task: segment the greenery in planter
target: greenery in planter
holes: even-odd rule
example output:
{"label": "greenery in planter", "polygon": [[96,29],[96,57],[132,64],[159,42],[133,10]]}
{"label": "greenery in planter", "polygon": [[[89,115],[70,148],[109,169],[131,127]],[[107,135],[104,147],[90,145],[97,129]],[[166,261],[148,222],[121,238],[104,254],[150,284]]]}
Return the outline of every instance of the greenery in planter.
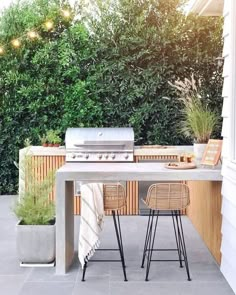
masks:
{"label": "greenery in planter", "polygon": [[54,183],[54,179],[55,171],[49,172],[47,176],[43,180],[39,180],[35,172],[41,163],[35,161],[30,152],[30,147],[27,147],[25,153],[24,157],[21,161],[19,165],[20,172],[23,188],[23,193],[21,194],[14,207],[13,210],[16,216],[21,220],[21,224],[28,225],[45,225],[50,224],[55,218],[55,205],[53,200],[49,200],[49,195],[52,190]]}
{"label": "greenery in planter", "polygon": [[41,135],[43,136],[39,136],[39,139],[42,145],[44,145],[48,143],[48,140],[46,134]]}
{"label": "greenery in planter", "polygon": [[199,89],[201,86],[201,79],[198,80],[198,85],[192,74],[191,79],[184,78],[186,79],[183,81],[178,80],[173,84],[169,82],[169,84],[177,90],[179,96],[179,100],[183,105],[183,111],[182,109],[183,118],[180,124],[180,129],[183,134],[187,137],[191,138],[196,143],[207,143],[211,136],[214,130],[217,126],[219,122],[219,115],[215,112],[209,109],[205,97],[200,94]]}
{"label": "greenery in planter", "polygon": [[[38,28],[38,32],[42,38],[34,41],[24,40],[21,47],[16,50],[9,46],[5,49],[5,54],[0,56],[0,136],[0,194],[13,193],[17,192],[18,173],[13,164],[13,160],[17,158],[19,150],[23,145],[23,139],[28,135],[36,145],[40,143],[39,134],[45,134],[48,129],[59,130],[62,139],[67,127],[113,127],[132,126],[135,131],[136,144],[162,144],[167,145],[188,144],[192,141],[177,132],[177,123],[181,118],[180,110],[181,102],[172,99],[168,101],[163,99],[164,96],[175,97],[175,91],[169,87],[167,82],[185,78],[191,71],[203,76],[204,88],[209,95],[208,106],[220,113],[222,104],[222,74],[215,61],[222,51],[222,18],[187,16],[181,10],[182,0],[145,0],[93,1],[92,12],[98,12],[99,18],[91,14],[87,15],[82,6],[76,6],[83,18],[76,18],[72,21],[61,19],[61,9],[65,6],[77,13],[66,0],[34,0],[28,1],[20,0],[2,13],[0,20],[0,44],[8,43],[13,39],[33,28]],[[54,29],[48,33],[40,27],[46,18],[54,21]],[[216,138],[220,133],[220,127],[216,131]],[[88,11],[88,6],[83,7]]]}
{"label": "greenery in planter", "polygon": [[47,141],[50,145],[50,143],[53,144],[60,144],[62,140],[61,139],[59,135],[60,134],[60,130],[53,130],[51,129],[47,131],[46,136]]}

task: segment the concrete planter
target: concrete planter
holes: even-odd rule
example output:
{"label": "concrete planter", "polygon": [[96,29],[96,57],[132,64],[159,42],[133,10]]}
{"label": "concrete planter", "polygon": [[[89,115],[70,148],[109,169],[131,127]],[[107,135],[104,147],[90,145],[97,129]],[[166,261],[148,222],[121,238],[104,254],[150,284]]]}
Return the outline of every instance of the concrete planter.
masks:
{"label": "concrete planter", "polygon": [[18,257],[21,263],[40,264],[47,264],[53,262],[55,259],[55,222],[51,225],[22,225],[21,221],[16,225],[17,236],[16,240],[17,246]]}
{"label": "concrete planter", "polygon": [[205,147],[206,149],[207,144],[195,143],[194,144],[194,153],[196,160],[201,161],[204,153]]}

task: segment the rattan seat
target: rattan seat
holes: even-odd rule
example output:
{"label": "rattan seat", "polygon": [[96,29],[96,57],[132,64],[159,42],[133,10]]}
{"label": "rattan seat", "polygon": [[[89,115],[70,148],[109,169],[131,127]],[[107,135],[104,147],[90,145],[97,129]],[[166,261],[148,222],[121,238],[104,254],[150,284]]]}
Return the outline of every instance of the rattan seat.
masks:
{"label": "rattan seat", "polygon": [[[148,189],[147,196],[145,200],[143,200],[147,207],[150,209],[145,241],[141,266],[143,269],[146,258],[147,258],[147,262],[146,275],[145,280],[148,281],[148,278],[150,269],[151,261],[179,261],[180,267],[184,267],[182,263],[184,261],[186,269],[187,275],[189,281],[191,280],[190,275],[183,229],[181,217],[181,210],[186,209],[190,202],[189,192],[189,188],[186,184],[180,183],[159,183],[157,184],[152,184]],[[173,221],[173,225],[177,249],[154,249],[155,238],[157,229],[158,219],[163,211],[168,212],[165,215],[171,216]],[[168,259],[152,259],[152,255],[154,251],[177,251],[178,255],[178,260]],[[156,217],[156,221],[154,223],[154,217]]]}
{"label": "rattan seat", "polygon": [[112,183],[110,184],[108,183],[103,185],[104,205],[104,209],[105,211],[114,210],[116,211],[121,209],[125,207],[126,205],[126,194],[124,186],[119,183],[116,184]]}
{"label": "rattan seat", "polygon": [[189,192],[189,188],[187,185],[180,183],[160,183],[158,184],[154,184],[149,187],[147,195],[146,200],[143,200],[149,209],[156,210],[182,210],[186,208],[190,203]]}

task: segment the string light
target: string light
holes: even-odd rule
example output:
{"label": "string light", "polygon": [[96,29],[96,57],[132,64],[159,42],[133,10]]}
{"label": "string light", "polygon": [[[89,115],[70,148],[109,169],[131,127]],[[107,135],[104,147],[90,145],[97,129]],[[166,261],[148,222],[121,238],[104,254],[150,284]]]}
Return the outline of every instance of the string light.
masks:
{"label": "string light", "polygon": [[28,38],[34,40],[32,39],[36,39],[40,36],[39,35],[37,32],[33,31],[29,31],[27,34]]}
{"label": "string light", "polygon": [[52,30],[54,25],[52,21],[49,20],[45,22],[45,26],[47,30]]}
{"label": "string light", "polygon": [[18,48],[21,46],[21,41],[20,43],[19,39],[15,39],[11,41],[11,42],[13,46],[13,47]]}
{"label": "string light", "polygon": [[69,10],[62,10],[62,16],[66,18],[70,18],[71,14]]}
{"label": "string light", "polygon": [[4,53],[4,49],[1,45],[0,47],[0,55],[3,55]]}
{"label": "string light", "polygon": [[[37,31],[37,29],[38,29],[43,26],[47,31],[49,31],[53,30],[54,26],[54,22],[53,21],[49,19],[50,20],[46,20],[42,25],[35,30],[27,31],[29,32],[25,33],[17,38],[12,40],[8,43],[1,45],[0,46],[0,55],[4,55],[6,51],[5,50],[5,46],[8,46],[6,45],[10,44],[16,49],[21,47],[21,42],[23,38],[27,37],[32,40],[35,40],[41,37]],[[62,9],[61,12],[61,16],[66,19],[68,19],[72,18],[72,12],[68,9]]]}

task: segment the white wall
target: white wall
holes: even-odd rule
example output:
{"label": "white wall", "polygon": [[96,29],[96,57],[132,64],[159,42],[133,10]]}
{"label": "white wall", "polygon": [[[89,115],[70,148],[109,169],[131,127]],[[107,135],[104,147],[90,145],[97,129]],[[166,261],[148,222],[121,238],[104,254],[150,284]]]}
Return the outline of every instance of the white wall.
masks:
{"label": "white wall", "polygon": [[222,113],[223,121],[222,133],[223,139],[223,149],[222,153],[223,157],[223,166],[222,170],[223,178],[222,194],[223,198],[222,209],[222,215],[223,219],[222,224],[222,240],[221,251],[222,255],[221,270],[225,277],[236,294],[236,164],[232,164],[232,151],[235,146],[233,141],[235,135],[231,132],[234,130],[233,125],[235,124],[233,116],[234,104],[233,102],[236,102],[236,92],[235,90],[236,78],[235,74],[236,70],[236,46],[235,42],[236,38],[236,0],[224,0],[224,10],[223,14],[224,18],[224,30],[223,34],[224,42],[223,56],[225,60],[223,73],[224,81],[223,94],[222,94],[224,101]]}

